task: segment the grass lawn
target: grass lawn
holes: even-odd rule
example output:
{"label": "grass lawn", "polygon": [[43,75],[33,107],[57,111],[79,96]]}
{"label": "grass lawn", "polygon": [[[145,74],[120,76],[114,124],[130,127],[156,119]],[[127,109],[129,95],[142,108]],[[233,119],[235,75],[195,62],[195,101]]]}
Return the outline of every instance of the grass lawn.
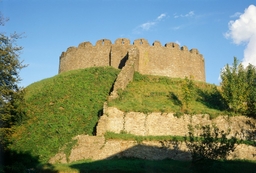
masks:
{"label": "grass lawn", "polygon": [[89,160],[85,161],[76,162],[68,164],[57,164],[48,169],[49,172],[70,173],[109,173],[107,172],[116,173],[192,173],[196,172],[209,173],[229,173],[227,172],[234,173],[255,173],[256,169],[256,162],[248,161],[238,161],[240,160],[232,161],[201,161],[203,162],[193,164],[192,162],[188,161],[183,161],[167,160],[157,161],[137,159],[119,159],[115,158],[110,160],[90,161]]}

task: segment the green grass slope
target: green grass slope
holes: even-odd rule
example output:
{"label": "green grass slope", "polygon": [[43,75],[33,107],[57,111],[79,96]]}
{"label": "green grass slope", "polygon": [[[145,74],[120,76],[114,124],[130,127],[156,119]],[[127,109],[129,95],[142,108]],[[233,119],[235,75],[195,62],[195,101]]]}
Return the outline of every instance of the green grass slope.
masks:
{"label": "green grass slope", "polygon": [[71,141],[71,138],[79,134],[87,134],[92,135],[98,119],[98,114],[102,111],[102,107],[108,96],[113,83],[119,71],[110,67],[98,67],[96,68],[91,68],[64,73],[51,78],[46,79],[31,85],[26,88],[26,94],[25,98],[27,106],[25,111],[28,118],[21,126],[17,126],[13,135],[13,144],[10,146],[13,150],[31,153],[34,156],[38,156],[41,162],[47,162],[49,158],[55,154],[67,143]]}
{"label": "green grass slope", "polygon": [[143,113],[154,112],[171,112],[180,114],[184,113],[195,114],[209,114],[213,118],[223,113],[224,108],[225,106],[222,101],[222,98],[216,86],[202,82],[198,82],[194,81],[193,97],[189,103],[189,107],[184,110],[183,101],[183,93],[182,88],[184,84],[185,79],[172,78],[155,76],[143,75],[135,73],[134,77],[134,81],[128,85],[124,91],[119,91],[119,98],[115,100],[108,102],[110,106],[118,107],[120,109],[126,112],[132,111],[145,112]]}

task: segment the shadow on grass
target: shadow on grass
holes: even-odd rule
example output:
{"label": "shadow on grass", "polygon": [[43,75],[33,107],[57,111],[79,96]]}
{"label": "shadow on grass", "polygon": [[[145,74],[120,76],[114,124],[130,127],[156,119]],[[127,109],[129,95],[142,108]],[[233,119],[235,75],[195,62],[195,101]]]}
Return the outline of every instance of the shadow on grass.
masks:
{"label": "shadow on grass", "polygon": [[24,153],[8,150],[4,150],[6,151],[1,150],[0,153],[0,173],[49,173],[47,172],[55,173],[53,165],[49,164],[41,164],[38,159],[38,157],[34,157],[28,152],[22,152]]}
{"label": "shadow on grass", "polygon": [[158,173],[165,172],[178,172],[186,172],[186,170],[189,170],[190,162],[184,162],[172,160],[168,160],[156,161],[140,159],[132,158],[112,158],[114,159],[109,159],[91,162],[83,163],[75,163],[69,166],[71,167],[71,168],[79,170],[79,173],[93,172],[104,173],[110,172],[113,173],[147,173],[154,172]]}
{"label": "shadow on grass", "polygon": [[209,108],[216,109],[222,111],[227,109],[227,105],[225,103],[223,98],[220,93],[217,89],[218,88],[214,88],[211,90],[206,90],[198,89],[197,92],[200,97],[197,100]]}
{"label": "shadow on grass", "polygon": [[174,92],[169,92],[169,99],[173,101],[174,104],[181,107],[182,106],[182,102],[181,101],[178,97]]}
{"label": "shadow on grass", "polygon": [[150,160],[121,158],[122,159],[115,158],[109,159],[91,162],[79,163],[74,163],[70,165],[70,167],[79,171],[79,173],[95,172],[100,173],[105,173],[109,172],[118,173],[146,173],[150,172],[155,173],[171,173],[169,172],[181,173],[228,173],[226,172],[239,173],[243,172],[250,173],[255,173],[256,169],[256,163],[248,161],[215,161],[217,160],[211,161],[203,161],[199,163],[193,164],[192,162],[188,161],[167,160],[155,161]]}
{"label": "shadow on grass", "polygon": [[[213,160],[202,160],[195,162],[189,160],[190,153],[185,151],[181,151],[178,145],[175,148],[175,143],[167,143],[162,145],[162,147],[150,146],[140,144],[130,148],[124,151],[110,156],[103,160],[87,162],[79,162],[70,164],[69,167],[78,171],[78,173],[85,173],[90,172],[105,173],[109,172],[120,173],[151,173],[168,173],[172,172],[179,173],[199,173],[197,172],[210,173],[227,173],[225,172],[239,173],[243,172],[250,173],[255,173],[256,169],[256,161],[231,161],[223,160],[225,161]],[[170,145],[173,145],[173,149],[169,149]]]}

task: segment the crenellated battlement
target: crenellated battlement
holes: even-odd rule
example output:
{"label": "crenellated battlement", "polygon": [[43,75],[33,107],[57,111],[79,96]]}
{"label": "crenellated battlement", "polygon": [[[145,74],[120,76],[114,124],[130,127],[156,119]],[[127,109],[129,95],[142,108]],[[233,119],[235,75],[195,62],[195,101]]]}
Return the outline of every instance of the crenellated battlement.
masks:
{"label": "crenellated battlement", "polygon": [[115,41],[115,45],[130,45],[130,40],[125,38],[120,38]]}
{"label": "crenellated battlement", "polygon": [[182,78],[186,76],[193,76],[195,80],[201,81],[205,81],[205,72],[204,59],[197,49],[193,49],[189,50],[188,47],[184,46],[180,47],[177,43],[172,43],[174,42],[167,43],[163,46],[160,41],[155,41],[151,46],[146,39],[140,39],[134,40],[133,44],[131,44],[130,40],[126,38],[119,38],[113,43],[107,39],[102,39],[97,41],[95,45],[93,45],[89,42],[84,42],[78,45],[78,47],[70,47],[64,52],[60,55],[59,73],[76,69],[86,68],[96,66],[112,66],[120,69],[124,67],[125,63],[128,58],[128,51],[133,45],[137,48],[139,52],[139,62],[138,66],[137,71],[143,74],[155,75]]}

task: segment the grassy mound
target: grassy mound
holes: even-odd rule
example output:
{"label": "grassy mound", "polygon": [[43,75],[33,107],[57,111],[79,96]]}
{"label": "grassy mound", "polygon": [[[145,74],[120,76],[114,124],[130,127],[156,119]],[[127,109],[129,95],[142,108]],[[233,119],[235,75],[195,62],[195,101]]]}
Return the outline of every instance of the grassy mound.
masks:
{"label": "grassy mound", "polygon": [[[38,82],[31,85],[26,88],[25,100],[27,105],[25,111],[27,118],[22,125],[15,127],[10,149],[19,152],[28,152],[34,157],[39,157],[40,163],[45,163],[60,150],[64,145],[68,146],[64,152],[68,153],[74,144],[71,139],[75,136],[81,134],[93,135],[98,119],[98,115],[102,112],[103,104],[106,100],[119,71],[111,67],[97,67],[67,72]],[[165,77],[147,76],[135,73],[134,79],[125,90],[119,92],[120,98],[109,102],[109,106],[115,106],[124,111],[155,112],[182,112],[182,92],[181,90],[184,80],[180,79],[173,79]],[[223,105],[218,91],[216,86],[198,82],[200,83],[195,82],[195,92],[194,97],[189,106],[190,113],[207,113],[211,115],[221,114]]]}
{"label": "grassy mound", "polygon": [[173,112],[179,114],[179,113],[200,114],[209,114],[213,118],[223,113],[225,105],[223,104],[221,96],[216,86],[202,82],[198,82],[194,81],[193,97],[189,103],[189,107],[184,110],[183,97],[182,88],[184,84],[184,79],[171,78],[165,77],[142,75],[135,72],[134,81],[130,83],[124,91],[119,91],[120,98],[109,102],[109,105],[112,106],[117,107],[123,111],[129,112],[130,111],[145,112],[143,113],[152,112]]}
{"label": "grassy mound", "polygon": [[31,153],[32,156],[38,156],[41,162],[46,162],[52,156],[57,153],[60,148],[65,144],[71,141],[71,138],[79,134],[87,134],[92,135],[98,119],[98,115],[102,110],[103,104],[106,100],[115,79],[118,73],[118,70],[108,67],[99,67],[73,71],[72,71],[58,75],[54,77],[46,79],[31,85],[26,88],[26,96],[25,98],[27,106],[25,112],[28,118],[21,126],[17,126],[13,135],[13,143],[10,147],[12,150]]}

